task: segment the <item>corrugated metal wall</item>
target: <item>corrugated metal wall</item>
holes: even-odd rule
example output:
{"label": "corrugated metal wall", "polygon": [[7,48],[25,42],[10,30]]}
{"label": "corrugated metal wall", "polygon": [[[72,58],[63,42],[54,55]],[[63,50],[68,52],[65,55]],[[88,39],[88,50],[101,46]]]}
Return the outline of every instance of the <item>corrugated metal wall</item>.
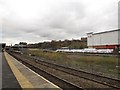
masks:
{"label": "corrugated metal wall", "polygon": [[120,33],[120,29],[119,31],[115,30],[116,31],[103,33],[95,34],[89,34],[87,40],[87,45],[90,46],[96,46],[109,45],[116,45],[120,44],[120,38],[118,33]]}

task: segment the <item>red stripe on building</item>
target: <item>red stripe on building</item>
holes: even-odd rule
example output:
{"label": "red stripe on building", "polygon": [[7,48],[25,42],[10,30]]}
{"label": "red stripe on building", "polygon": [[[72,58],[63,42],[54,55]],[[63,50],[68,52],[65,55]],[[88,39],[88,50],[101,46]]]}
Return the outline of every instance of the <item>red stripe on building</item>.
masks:
{"label": "red stripe on building", "polygon": [[114,49],[118,47],[119,46],[120,46],[120,45],[100,45],[102,46],[93,46],[93,48],[100,49]]}

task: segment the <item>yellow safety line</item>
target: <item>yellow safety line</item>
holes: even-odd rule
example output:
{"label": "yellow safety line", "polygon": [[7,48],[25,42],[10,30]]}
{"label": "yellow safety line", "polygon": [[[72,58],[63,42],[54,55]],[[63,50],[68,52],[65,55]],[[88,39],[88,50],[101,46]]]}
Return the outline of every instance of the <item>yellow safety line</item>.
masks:
{"label": "yellow safety line", "polygon": [[8,53],[4,52],[5,57],[11,69],[14,74],[20,85],[23,89],[28,88],[35,88],[33,86],[27,79],[17,68],[12,62]]}

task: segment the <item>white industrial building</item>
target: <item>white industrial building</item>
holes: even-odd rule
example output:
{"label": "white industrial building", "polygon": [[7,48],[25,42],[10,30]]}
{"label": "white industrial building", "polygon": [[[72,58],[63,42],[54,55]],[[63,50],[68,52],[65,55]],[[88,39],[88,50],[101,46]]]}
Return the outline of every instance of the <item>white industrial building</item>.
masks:
{"label": "white industrial building", "polygon": [[87,45],[89,48],[104,49],[111,49],[120,48],[120,29],[116,29],[118,30],[104,31],[106,32],[92,33],[94,32],[87,33]]}

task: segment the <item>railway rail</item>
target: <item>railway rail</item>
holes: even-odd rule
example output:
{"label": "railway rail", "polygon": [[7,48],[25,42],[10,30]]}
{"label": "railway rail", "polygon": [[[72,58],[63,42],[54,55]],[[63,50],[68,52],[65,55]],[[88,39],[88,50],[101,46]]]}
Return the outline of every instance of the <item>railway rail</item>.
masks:
{"label": "railway rail", "polygon": [[54,69],[60,70],[73,75],[76,76],[87,79],[93,81],[94,81],[101,84],[109,86],[115,88],[120,89],[120,79],[117,79],[104,76],[91,73],[87,72],[80,70],[82,71],[78,70],[77,70],[73,68],[67,67],[60,65],[48,62],[45,61],[37,58],[31,57],[35,59],[37,63],[44,65],[51,68],[56,68]]}
{"label": "railway rail", "polygon": [[[68,74],[76,76],[82,78],[95,82],[100,84],[105,85],[114,89],[120,89],[120,84],[119,86],[120,80],[119,79],[115,79],[108,77],[102,76],[87,72],[74,69],[69,67],[64,67],[66,66],[59,65],[45,61],[41,59],[33,57],[30,57],[26,56],[26,57],[31,59],[33,61],[41,65],[51,68],[58,70],[62,72],[68,73]],[[20,57],[18,58],[19,54],[18,56],[14,55],[16,54],[10,53],[12,55],[16,58],[18,59],[21,60]],[[22,60],[22,62],[27,63],[27,62]],[[78,88],[83,89],[81,87]],[[51,75],[54,76],[56,75]],[[41,69],[40,67],[39,69]],[[65,79],[64,81],[66,81]],[[44,71],[45,73],[45,70]]]}
{"label": "railway rail", "polygon": [[84,89],[83,88],[72,83],[66,80],[56,76],[55,75],[45,71],[46,70],[42,69],[39,67],[35,65],[34,64],[21,59],[22,58],[20,58],[13,54],[9,53],[11,55],[21,62],[22,63],[28,67],[33,70],[37,73],[43,76],[49,80],[53,82],[61,88],[61,89],[66,90],[74,90],[72,89],[79,90],[86,90]]}

